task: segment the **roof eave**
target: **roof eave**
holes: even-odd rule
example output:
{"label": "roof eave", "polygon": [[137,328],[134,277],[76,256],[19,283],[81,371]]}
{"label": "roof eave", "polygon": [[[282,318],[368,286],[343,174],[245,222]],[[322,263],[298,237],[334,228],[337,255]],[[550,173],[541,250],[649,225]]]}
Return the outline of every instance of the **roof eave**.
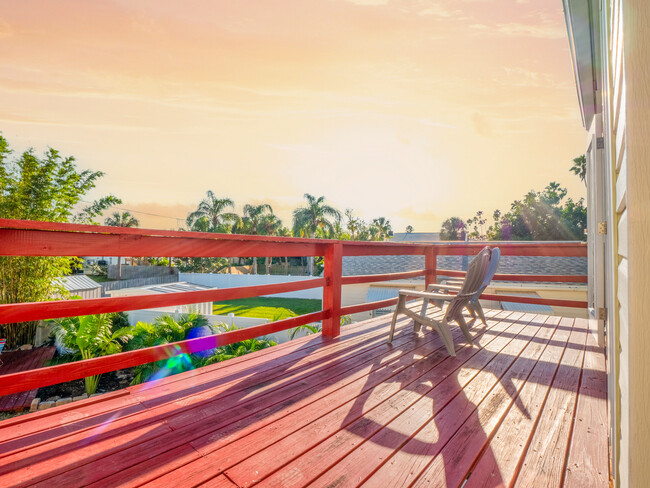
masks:
{"label": "roof eave", "polygon": [[591,0],[562,0],[563,4],[574,75],[583,125],[586,129],[590,127],[594,114],[598,112],[598,101],[596,95],[600,73],[599,44],[600,40],[599,21],[599,6]]}

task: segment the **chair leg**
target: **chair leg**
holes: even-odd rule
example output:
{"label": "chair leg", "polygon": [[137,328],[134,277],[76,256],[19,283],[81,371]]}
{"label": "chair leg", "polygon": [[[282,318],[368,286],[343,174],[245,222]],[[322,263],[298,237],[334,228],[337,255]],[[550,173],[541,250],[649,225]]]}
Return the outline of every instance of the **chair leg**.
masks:
{"label": "chair leg", "polygon": [[484,325],[487,325],[486,319],[481,305],[480,304],[478,300],[473,305],[473,306],[481,320]]}
{"label": "chair leg", "polygon": [[391,343],[393,339],[396,323],[397,317],[403,308],[404,304],[405,298],[401,293],[398,298],[398,302],[392,318],[389,336],[388,343]]}
{"label": "chair leg", "polygon": [[442,341],[446,348],[450,356],[456,356],[455,349],[452,336],[451,331],[447,322],[443,320],[442,322],[436,323],[436,329],[440,336]]}
{"label": "chair leg", "polygon": [[470,314],[471,317],[474,318],[476,317],[476,313],[472,303],[468,303],[465,308],[467,309]]}
{"label": "chair leg", "polygon": [[469,328],[464,318],[460,312],[459,312],[455,318],[455,319],[459,325],[463,334],[467,340],[470,344],[473,344],[473,338],[469,330]]}
{"label": "chair leg", "polygon": [[423,298],[423,302],[420,314],[422,317],[426,316],[426,313],[429,301],[425,298]]}

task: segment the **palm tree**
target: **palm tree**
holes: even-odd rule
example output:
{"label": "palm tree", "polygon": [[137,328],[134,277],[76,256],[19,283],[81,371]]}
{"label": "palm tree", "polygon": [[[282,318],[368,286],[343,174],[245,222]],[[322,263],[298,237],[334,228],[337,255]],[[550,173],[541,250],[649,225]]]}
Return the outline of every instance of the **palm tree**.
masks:
{"label": "palm tree", "polygon": [[373,233],[375,237],[375,240],[385,240],[389,236],[392,231],[392,227],[389,220],[384,217],[381,217],[373,219],[372,226]]}
{"label": "palm tree", "polygon": [[[293,233],[297,236],[308,236],[313,239],[318,229],[323,229],[329,231],[330,233],[334,231],[334,227],[329,218],[333,219],[339,223],[341,219],[341,213],[334,208],[324,203],[325,197],[323,196],[317,198],[307,193],[303,195],[307,201],[307,206],[298,208],[293,211]],[[313,276],[313,259],[309,259],[308,264],[309,274]]]}
{"label": "palm tree", "polygon": [[[263,234],[265,229],[264,222],[268,220],[272,215],[274,218],[272,207],[268,204],[264,204],[256,205],[246,204],[243,209],[242,228],[243,226],[244,233],[254,235]],[[252,273],[257,275],[257,258],[253,257],[253,268]]]}
{"label": "palm tree", "polygon": [[[260,224],[262,232],[261,233],[265,235],[279,235],[283,229],[281,220],[277,216],[272,213],[265,215]],[[266,275],[270,274],[270,267],[272,263],[271,257],[265,257],[265,261]],[[288,263],[288,257],[287,260]]]}
{"label": "palm tree", "polygon": [[[105,219],[105,223],[107,226],[111,226],[131,228],[139,226],[139,221],[127,211],[121,213],[117,212],[113,212],[112,216]],[[117,279],[121,280],[122,275],[121,262],[121,257],[118,257],[118,274]]]}
{"label": "palm tree", "polygon": [[208,190],[204,199],[199,204],[196,211],[189,214],[186,220],[188,228],[193,231],[214,232],[230,232],[232,224],[239,222],[240,218],[237,214],[225,211],[226,209],[234,207],[234,201],[228,198],[217,198],[215,194],[210,190]]}

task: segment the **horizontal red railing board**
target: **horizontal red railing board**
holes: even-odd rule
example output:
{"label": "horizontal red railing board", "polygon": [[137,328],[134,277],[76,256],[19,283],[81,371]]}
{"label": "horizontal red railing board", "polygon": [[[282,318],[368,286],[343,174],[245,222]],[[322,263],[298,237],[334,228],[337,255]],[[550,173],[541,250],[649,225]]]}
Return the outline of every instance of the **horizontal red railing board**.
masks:
{"label": "horizontal red railing board", "polygon": [[329,316],[327,312],[322,311],[290,318],[279,321],[215,335],[198,338],[96,358],[0,376],[0,396],[50,385],[65,382],[148,363],[168,359],[183,354],[190,354],[254,338],[323,320]]}
{"label": "horizontal red railing board", "polygon": [[[489,300],[533,304],[564,307],[575,308],[588,308],[588,303],[584,301],[569,300],[563,299],[536,298],[536,297],[521,296],[503,295],[483,294],[479,297],[484,300]],[[457,293],[453,291],[444,291],[454,296]]]}
{"label": "horizontal red railing board", "polygon": [[[309,239],[286,237],[192,232],[123,228],[64,223],[0,219],[0,255],[26,255],[71,256],[96,254],[106,256],[156,256],[227,257],[324,255],[324,247],[337,241],[321,239]],[[343,256],[381,255],[424,255],[427,249],[433,247],[437,255],[474,255],[486,245],[500,248],[503,255],[549,256],[574,256],[585,257],[587,253],[586,243],[574,242],[525,243],[499,242],[494,241],[465,243],[443,242],[428,244],[416,244],[385,242],[343,241]],[[95,247],[98,242],[103,242],[101,250],[96,251]],[[22,239],[19,246],[11,242],[17,238]],[[87,236],[103,236],[99,241]],[[54,238],[53,235],[65,235],[67,238]],[[77,248],[80,241],[88,245]],[[78,245],[74,250],[69,247],[74,244]],[[217,243],[219,247],[210,246]]]}
{"label": "horizontal red railing board", "polygon": [[[495,274],[493,280],[529,282],[551,282],[574,283],[588,283],[588,276],[584,275],[539,275],[517,274]],[[461,277],[465,276],[466,272],[462,271],[438,269],[437,272],[438,276]]]}
{"label": "horizontal red railing board", "polygon": [[210,237],[164,237],[156,236],[88,233],[72,232],[56,232],[33,230],[0,229],[0,255],[7,256],[159,256],[186,257],[246,257],[315,256],[324,255],[325,245],[319,242],[269,242],[247,239],[230,239]]}
{"label": "horizontal red railing board", "polygon": [[381,308],[389,307],[397,304],[397,298],[388,299],[379,301],[371,302],[349,306],[343,307],[341,309],[341,315],[348,315],[362,312],[366,311],[375,310]]}
{"label": "horizontal red railing board", "polygon": [[342,284],[345,285],[358,284],[405,279],[418,277],[421,276],[425,276],[427,270],[419,270],[415,271],[399,273],[376,274],[368,275],[364,275],[346,276],[342,277]]}
{"label": "horizontal red railing board", "polygon": [[534,243],[516,242],[488,241],[477,242],[463,243],[444,242],[431,244],[434,248],[437,255],[472,255],[477,253],[486,246],[497,247],[500,249],[502,255],[517,256],[539,256],[562,257],[587,257],[587,244],[583,242],[554,242],[544,243],[538,242]]}
{"label": "horizontal red railing board", "polygon": [[232,234],[186,231],[179,231],[144,228],[131,228],[95,225],[24,220],[0,219],[0,229],[33,230],[57,232],[71,232],[93,234],[127,235],[146,236],[194,238],[216,240],[245,241],[252,241],[286,243],[303,243],[307,242],[323,244],[332,242],[332,240],[324,239],[309,239],[293,237],[271,236],[243,234]]}
{"label": "horizontal red railing board", "polygon": [[589,304],[585,301],[581,301],[561,299],[540,298],[519,296],[482,294],[480,298],[486,300],[490,300],[511,302],[533,304],[562,307],[577,308],[587,308]]}
{"label": "horizontal red railing board", "polygon": [[140,295],[120,297],[23,303],[0,305],[0,324],[31,321],[83,315],[106,313],[180,305],[213,301],[219,301],[253,297],[324,287],[327,281],[323,278],[315,278],[303,281],[242,287],[151,295]]}

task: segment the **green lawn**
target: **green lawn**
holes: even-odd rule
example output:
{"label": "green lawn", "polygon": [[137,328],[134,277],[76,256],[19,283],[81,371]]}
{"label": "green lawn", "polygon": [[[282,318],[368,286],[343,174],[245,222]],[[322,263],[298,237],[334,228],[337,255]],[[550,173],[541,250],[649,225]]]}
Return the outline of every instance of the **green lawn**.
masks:
{"label": "green lawn", "polygon": [[232,313],[237,316],[264,318],[271,320],[278,320],[299,315],[320,311],[322,306],[321,300],[309,299],[275,298],[273,297],[258,297],[218,302],[214,302],[213,307],[213,313],[216,315],[225,315]]}
{"label": "green lawn", "polygon": [[108,279],[107,276],[103,275],[85,275],[87,276],[93,280],[98,283],[108,282],[117,281],[113,279]]}

